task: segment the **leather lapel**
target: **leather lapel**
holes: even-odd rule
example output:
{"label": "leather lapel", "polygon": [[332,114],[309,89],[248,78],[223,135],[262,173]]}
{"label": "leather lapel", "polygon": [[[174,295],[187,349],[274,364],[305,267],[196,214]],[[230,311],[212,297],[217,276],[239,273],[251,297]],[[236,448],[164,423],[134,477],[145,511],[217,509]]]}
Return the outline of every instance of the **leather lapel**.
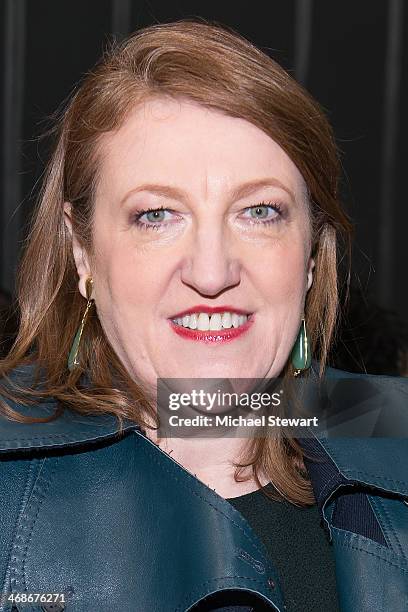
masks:
{"label": "leather lapel", "polygon": [[[259,599],[274,610],[283,611],[283,602],[276,571],[267,559],[263,546],[242,516],[226,501],[193,476],[138,431],[133,429],[120,441],[109,439],[105,430],[91,452],[82,452],[71,443],[56,453],[41,453],[41,458],[35,459],[31,472],[32,490],[29,501],[19,519],[10,569],[11,585],[14,591],[69,592],[77,610],[132,609],[183,612],[216,591],[235,589],[258,594]],[[89,440],[93,430],[83,430]],[[46,438],[42,437],[41,442],[46,445]]]}

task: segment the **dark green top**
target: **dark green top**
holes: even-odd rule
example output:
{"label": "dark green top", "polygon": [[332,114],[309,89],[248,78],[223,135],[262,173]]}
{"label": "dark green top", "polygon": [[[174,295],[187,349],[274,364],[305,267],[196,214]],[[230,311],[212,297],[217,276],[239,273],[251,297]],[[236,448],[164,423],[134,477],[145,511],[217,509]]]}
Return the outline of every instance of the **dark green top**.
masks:
{"label": "dark green top", "polygon": [[[279,575],[286,606],[285,612],[339,612],[339,605],[337,599],[333,550],[320,523],[320,517],[317,506],[307,507],[298,507],[286,501],[274,501],[266,497],[261,489],[248,494],[233,498],[227,499],[245,518],[263,543],[271,561]],[[270,483],[263,488],[269,492],[277,492]]]}

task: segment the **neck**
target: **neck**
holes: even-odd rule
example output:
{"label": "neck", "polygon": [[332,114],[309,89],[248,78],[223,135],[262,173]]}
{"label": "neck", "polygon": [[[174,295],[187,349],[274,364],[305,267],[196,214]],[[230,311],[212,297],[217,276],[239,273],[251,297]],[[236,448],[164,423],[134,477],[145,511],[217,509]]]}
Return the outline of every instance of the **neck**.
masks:
{"label": "neck", "polygon": [[[158,438],[156,430],[148,429],[147,436],[173,459],[198,479],[223,497],[235,497],[249,493],[259,488],[252,474],[252,466],[242,470],[240,477],[248,479],[238,483],[234,477],[236,469],[233,462],[239,462],[249,439],[235,438]],[[270,482],[268,478],[261,476],[260,481],[263,486]]]}

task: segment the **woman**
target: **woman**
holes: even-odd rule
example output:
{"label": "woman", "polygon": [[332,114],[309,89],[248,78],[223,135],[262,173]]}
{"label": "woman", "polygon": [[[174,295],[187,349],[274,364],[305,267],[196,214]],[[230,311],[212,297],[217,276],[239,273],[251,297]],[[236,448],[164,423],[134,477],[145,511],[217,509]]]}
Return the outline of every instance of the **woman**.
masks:
{"label": "woman", "polygon": [[[20,609],[28,599],[32,609],[161,611],[208,610],[406,610],[408,589],[405,494],[403,470],[393,459],[407,459],[406,441],[378,440],[372,456],[370,440],[299,440],[288,436],[188,438],[159,438],[155,393],[158,379],[263,379],[322,378],[337,315],[336,240],[351,230],[337,197],[339,165],[331,129],[316,103],[273,61],[233,31],[196,21],[182,21],[143,29],[107,53],[79,87],[60,117],[56,142],[19,275],[20,331],[14,348],[2,365],[3,417],[1,423],[2,549],[0,570],[4,603],[0,610]],[[360,473],[362,456],[372,466],[371,475]]]}

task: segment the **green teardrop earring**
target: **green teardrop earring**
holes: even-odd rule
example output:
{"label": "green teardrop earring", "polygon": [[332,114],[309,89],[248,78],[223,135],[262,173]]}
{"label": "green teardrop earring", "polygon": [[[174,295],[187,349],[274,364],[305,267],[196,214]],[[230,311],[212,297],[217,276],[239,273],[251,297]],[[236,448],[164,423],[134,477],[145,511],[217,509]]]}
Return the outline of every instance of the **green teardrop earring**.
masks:
{"label": "green teardrop earring", "polygon": [[79,352],[80,344],[83,333],[84,328],[88,317],[89,312],[95,301],[91,297],[92,293],[93,281],[90,276],[86,281],[86,289],[87,303],[85,311],[82,318],[81,323],[77,331],[72,344],[69,355],[68,360],[68,368],[70,372],[71,372],[80,365],[79,358]]}
{"label": "green teardrop earring", "polygon": [[292,350],[291,357],[292,363],[294,370],[294,376],[298,376],[301,372],[311,367],[311,348],[306,329],[305,319],[303,315],[301,324],[297,338]]}

